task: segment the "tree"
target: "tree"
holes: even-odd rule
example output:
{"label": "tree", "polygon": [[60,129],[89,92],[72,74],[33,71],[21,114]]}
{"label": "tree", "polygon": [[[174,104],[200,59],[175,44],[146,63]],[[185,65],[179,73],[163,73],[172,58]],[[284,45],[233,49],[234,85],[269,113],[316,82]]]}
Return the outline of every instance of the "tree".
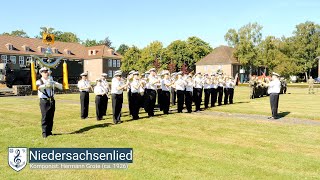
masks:
{"label": "tree", "polygon": [[99,45],[99,44],[100,43],[95,40],[86,39],[86,40],[82,42],[83,45],[87,47]]}
{"label": "tree", "polygon": [[207,55],[212,51],[212,47],[208,43],[197,37],[193,36],[191,37],[189,37],[186,42],[191,54],[191,56],[189,60],[189,62],[187,62],[189,69],[195,70],[195,63],[197,62]]}
{"label": "tree", "polygon": [[192,53],[189,47],[188,46],[187,42],[179,40],[175,40],[177,41],[173,41],[166,49],[166,58],[167,56],[170,63],[171,59],[175,65],[176,63],[176,69],[177,69],[181,70],[182,65],[185,64],[191,65],[194,62],[192,58]]}
{"label": "tree", "polygon": [[258,57],[257,48],[258,44],[261,42],[262,36],[261,29],[262,31],[262,26],[256,23],[251,24],[251,23],[248,24],[242,27],[237,31],[234,29],[229,29],[225,36],[225,40],[228,42],[229,46],[231,46],[235,48],[234,55],[240,62],[243,66],[250,69],[250,74],[253,67],[256,67],[261,65],[259,61],[257,61]]}
{"label": "tree", "polygon": [[125,53],[129,48],[130,47],[125,44],[121,44],[117,50],[117,52],[123,55],[125,54]]}
{"label": "tree", "polygon": [[112,48],[112,43],[108,36],[103,40],[100,40],[99,43],[99,45],[105,45],[110,48]]}
{"label": "tree", "polygon": [[10,33],[4,32],[3,35],[15,36],[20,37],[29,38],[29,37],[25,31],[21,29],[22,30],[17,30],[13,31]]}
{"label": "tree", "polygon": [[132,46],[127,50],[123,56],[121,67],[121,70],[124,72],[128,72],[132,70],[138,70],[140,71],[139,63],[141,55],[141,52],[138,47],[134,46]]}
{"label": "tree", "polygon": [[145,71],[153,67],[154,67],[154,63],[157,59],[158,61],[158,67],[156,68],[162,69],[163,50],[163,46],[161,42],[157,41],[153,41],[155,42],[152,42],[146,47],[141,50],[141,61],[138,62],[139,70],[144,71]]}
{"label": "tree", "polygon": [[296,26],[296,30],[293,32],[294,36],[292,37],[294,49],[293,53],[293,57],[297,60],[297,64],[302,70],[305,74],[307,80],[308,78],[308,74],[310,74],[312,68],[316,67],[317,66],[316,62],[316,57],[319,56],[320,48],[320,27],[319,25],[314,23],[314,22],[307,21],[307,22],[299,24]]}

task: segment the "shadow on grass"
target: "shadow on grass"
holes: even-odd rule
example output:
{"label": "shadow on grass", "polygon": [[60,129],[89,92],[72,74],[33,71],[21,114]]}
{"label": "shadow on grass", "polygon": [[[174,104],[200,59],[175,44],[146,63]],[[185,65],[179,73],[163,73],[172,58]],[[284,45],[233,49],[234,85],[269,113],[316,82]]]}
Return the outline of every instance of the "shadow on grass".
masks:
{"label": "shadow on grass", "polygon": [[282,113],[278,113],[279,118],[282,118],[290,114],[290,112],[280,112]]}
{"label": "shadow on grass", "polygon": [[104,123],[102,124],[98,124],[82,128],[76,131],[69,133],[70,134],[78,134],[86,132],[92,129],[100,128],[104,128],[114,124],[110,123]]}

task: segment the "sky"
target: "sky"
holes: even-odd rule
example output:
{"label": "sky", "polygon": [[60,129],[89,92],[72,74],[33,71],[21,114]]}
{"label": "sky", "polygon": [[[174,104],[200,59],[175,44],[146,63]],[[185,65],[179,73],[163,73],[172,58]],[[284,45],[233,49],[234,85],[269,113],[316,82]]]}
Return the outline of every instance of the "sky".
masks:
{"label": "sky", "polygon": [[185,40],[191,36],[196,36],[209,43],[212,47],[216,47],[220,45],[227,45],[224,36],[230,28],[238,29],[246,24],[256,22],[263,26],[262,33],[264,37],[270,35],[278,37],[285,36],[291,36],[297,24],[310,21],[320,24],[320,1],[314,0],[263,0],[259,1],[249,0],[236,1],[236,0],[223,1],[209,0],[160,0],[156,1],[150,0],[123,0],[119,1],[101,0],[68,0],[37,1],[35,0],[17,0],[13,1],[3,1],[1,10],[0,23],[0,33],[5,32],[9,32],[19,29],[23,29],[31,37],[39,35],[40,27],[47,26],[52,27],[56,30],[76,33],[81,40],[90,39],[94,39],[101,40],[108,36],[116,48],[121,44],[126,44],[130,46],[135,45],[141,48],[156,40],[161,41],[165,47],[175,40]]}

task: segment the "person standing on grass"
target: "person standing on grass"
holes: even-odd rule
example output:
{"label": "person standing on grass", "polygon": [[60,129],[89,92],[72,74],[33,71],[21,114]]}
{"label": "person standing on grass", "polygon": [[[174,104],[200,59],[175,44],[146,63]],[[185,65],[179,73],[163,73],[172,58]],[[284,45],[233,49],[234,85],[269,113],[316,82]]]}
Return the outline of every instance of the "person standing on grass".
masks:
{"label": "person standing on grass", "polygon": [[140,89],[142,85],[141,81],[140,83],[140,79],[139,72],[137,71],[132,73],[133,77],[133,79],[130,83],[129,85],[131,89],[131,93],[132,109],[131,115],[132,113],[133,120],[138,120],[139,118],[139,112],[141,105],[141,99],[142,97],[140,93]]}
{"label": "person standing on grass", "polygon": [[106,91],[107,92],[103,95],[102,106],[103,104],[102,115],[105,116],[106,116],[107,113],[105,112],[107,112],[108,102],[109,97],[108,96],[109,91],[110,93],[110,88],[109,84],[107,80],[108,75],[105,73],[103,73],[102,76],[101,80],[101,84],[104,88]]}
{"label": "person standing on grass", "polygon": [[185,98],[185,102],[188,114],[189,113],[193,112],[192,111],[192,106],[193,88],[192,75],[188,75],[186,81],[186,85]]}
{"label": "person standing on grass", "polygon": [[314,94],[314,85],[315,81],[312,77],[311,75],[308,80],[308,84],[309,94]]}
{"label": "person standing on grass", "polygon": [[177,99],[178,113],[182,113],[184,102],[185,96],[184,91],[185,93],[185,88],[186,82],[182,77],[182,73],[181,71],[177,73],[178,77],[176,81],[175,82],[175,87],[177,95]]}
{"label": "person standing on grass", "polygon": [[154,115],[154,110],[156,101],[157,85],[160,81],[156,76],[156,69],[154,68],[152,68],[149,70],[150,74],[148,77],[148,81],[146,87],[146,92],[145,90],[146,96],[146,98],[145,109],[148,114],[149,117],[153,117]]}
{"label": "person standing on grass", "polygon": [[161,80],[162,97],[162,109],[164,114],[169,114],[170,100],[170,92],[171,86],[175,83],[173,82],[172,82],[170,78],[169,71],[164,71],[161,75],[165,77]]}
{"label": "person standing on grass", "polygon": [[211,91],[211,77],[210,79],[208,73],[206,73],[205,72],[203,81],[204,95],[204,102],[205,108],[206,110],[209,106],[209,102]]}
{"label": "person standing on grass", "polygon": [[278,74],[274,72],[272,74],[272,79],[270,83],[268,85],[268,94],[270,94],[270,102],[272,114],[272,116],[267,119],[278,119],[278,113],[279,95],[281,87],[281,83],[279,79],[279,74]]}
{"label": "person standing on grass", "polygon": [[193,81],[193,96],[195,104],[196,110],[195,108],[195,112],[197,112],[201,110],[200,108],[202,99],[202,93],[203,83],[202,76],[200,72],[199,72],[195,74],[197,75],[196,76]]}
{"label": "person standing on grass", "polygon": [[104,114],[106,109],[105,108],[105,99],[104,97],[107,92],[103,85],[102,86],[102,81],[101,79],[97,79],[96,82],[96,86],[94,88],[94,92],[96,96],[95,98],[96,110],[96,116],[98,121],[102,120]]}
{"label": "person standing on grass", "polygon": [[86,119],[88,118],[88,114],[89,108],[88,109],[89,103],[89,93],[90,89],[92,89],[90,82],[87,78],[88,74],[89,73],[85,72],[81,74],[80,75],[82,79],[78,82],[78,87],[80,92],[80,96],[81,112],[81,119]]}
{"label": "person standing on grass", "polygon": [[112,98],[112,102],[113,118],[114,124],[120,124],[121,122],[120,118],[121,116],[121,112],[123,100],[123,90],[128,87],[128,81],[126,84],[124,81],[121,77],[122,77],[122,71],[119,70],[114,72],[114,77],[112,80],[111,92]]}
{"label": "person standing on grass", "polygon": [[38,96],[40,100],[40,108],[42,116],[41,120],[42,130],[42,134],[43,138],[45,138],[51,135],[52,135],[53,122],[55,110],[54,89],[55,88],[62,90],[62,84],[60,84],[50,79],[49,75],[49,71],[46,67],[42,67],[39,71],[41,75],[41,79],[37,80],[36,84],[37,86],[38,92]]}

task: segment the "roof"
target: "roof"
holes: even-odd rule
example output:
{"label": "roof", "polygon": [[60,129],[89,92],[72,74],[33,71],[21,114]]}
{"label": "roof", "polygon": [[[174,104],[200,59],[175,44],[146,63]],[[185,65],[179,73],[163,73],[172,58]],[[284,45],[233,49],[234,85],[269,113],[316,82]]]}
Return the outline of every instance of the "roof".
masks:
{"label": "roof", "polygon": [[[95,46],[89,47],[85,47],[84,45],[77,43],[73,43],[56,41],[51,47],[53,51],[53,57],[64,57],[70,59],[87,59],[108,58],[121,59],[122,57],[121,55],[115,52],[110,48],[104,45]],[[42,42],[42,39],[32,38],[27,38],[5,35],[0,35],[0,53],[3,54],[26,55],[38,55],[40,56],[44,54],[41,51],[41,47],[45,48],[48,46]],[[8,50],[7,44],[13,44],[13,50]],[[89,55],[89,50],[94,50],[97,52],[93,55]],[[25,51],[24,46],[30,47],[30,51]],[[58,49],[58,54],[54,54],[54,48]],[[71,52],[69,55],[67,51]]]}
{"label": "roof", "polygon": [[227,46],[220,46],[216,48],[215,48],[212,52],[196,63],[196,65],[214,65],[231,64],[240,64],[240,62],[233,56],[234,48]]}

